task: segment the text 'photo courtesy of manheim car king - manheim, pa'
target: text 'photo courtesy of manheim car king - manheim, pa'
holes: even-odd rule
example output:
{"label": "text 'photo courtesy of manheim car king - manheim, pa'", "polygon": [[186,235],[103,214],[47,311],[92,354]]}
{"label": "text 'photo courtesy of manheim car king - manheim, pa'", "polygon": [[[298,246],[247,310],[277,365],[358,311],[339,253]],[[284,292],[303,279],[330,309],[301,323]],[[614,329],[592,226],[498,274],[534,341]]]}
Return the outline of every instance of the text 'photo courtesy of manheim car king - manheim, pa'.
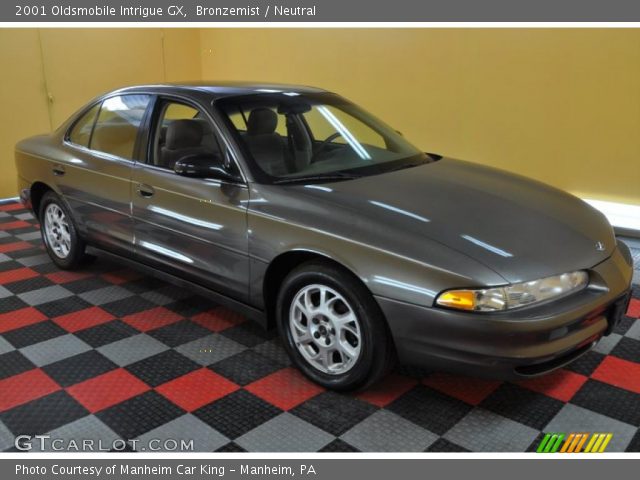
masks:
{"label": "text 'photo courtesy of manheim car king - manheim, pa'", "polygon": [[626,310],[630,296],[632,261],[628,248],[617,241],[604,215],[574,196],[541,183],[500,170],[420,151],[395,130],[338,94],[312,87],[236,83],[144,85],[121,89],[92,100],[52,134],[27,138],[15,147],[21,199],[38,217],[46,250],[58,268],[81,269],[88,253],[102,253],[204,294],[270,328],[277,328],[291,360],[305,375],[326,388],[341,390],[364,388],[377,380],[397,362],[496,378],[517,379],[545,374],[578,358],[612,330]]}

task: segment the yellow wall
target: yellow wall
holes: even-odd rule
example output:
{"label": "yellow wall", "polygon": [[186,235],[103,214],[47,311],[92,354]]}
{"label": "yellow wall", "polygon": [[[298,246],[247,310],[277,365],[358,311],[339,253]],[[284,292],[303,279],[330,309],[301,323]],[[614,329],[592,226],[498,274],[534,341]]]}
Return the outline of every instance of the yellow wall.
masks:
{"label": "yellow wall", "polygon": [[546,29],[349,29],[219,29],[201,31],[202,73],[206,79],[246,79],[311,84],[337,91],[378,115],[423,149],[508,169],[588,197],[640,205],[640,30]]}
{"label": "yellow wall", "polygon": [[380,116],[424,149],[512,170],[588,197],[640,205],[640,29],[350,29],[144,29],[0,29],[0,103],[9,114],[0,118],[0,198],[16,195],[12,148],[19,139],[54,128],[90,98],[112,88],[134,83],[207,79],[235,79],[313,84],[337,91]]}
{"label": "yellow wall", "polygon": [[13,147],[18,140],[28,136],[49,131],[59,125],[72,113],[92,98],[111,89],[131,84],[196,79],[201,77],[200,42],[198,30],[166,29],[145,29],[124,30],[106,29],[0,29],[0,63],[3,73],[0,79],[0,102],[5,112],[12,112],[0,118],[0,162],[3,172],[0,176],[0,198],[17,195],[13,159]]}
{"label": "yellow wall", "polygon": [[49,131],[49,122],[38,36],[38,32],[34,30],[0,30],[0,103],[3,113],[0,118],[0,198],[16,196],[16,177],[13,156],[13,145],[20,139],[34,134]]}

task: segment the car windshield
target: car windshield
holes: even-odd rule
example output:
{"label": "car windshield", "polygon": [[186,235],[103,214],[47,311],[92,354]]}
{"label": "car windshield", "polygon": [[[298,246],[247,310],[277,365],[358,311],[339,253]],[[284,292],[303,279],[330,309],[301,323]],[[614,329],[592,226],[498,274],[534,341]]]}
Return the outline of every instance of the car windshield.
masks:
{"label": "car windshield", "polygon": [[258,180],[270,183],[289,183],[339,180],[377,174],[430,162],[431,158],[406,141],[400,134],[354,104],[335,94],[323,93],[273,92],[268,92],[222,98],[215,103],[219,110],[224,114],[257,173]]}

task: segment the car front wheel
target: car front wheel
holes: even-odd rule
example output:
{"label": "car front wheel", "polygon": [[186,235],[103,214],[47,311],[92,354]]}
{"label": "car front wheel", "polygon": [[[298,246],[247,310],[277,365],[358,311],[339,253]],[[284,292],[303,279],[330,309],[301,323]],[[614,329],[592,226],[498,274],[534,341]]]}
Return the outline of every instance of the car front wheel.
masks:
{"label": "car front wheel", "polygon": [[383,315],[369,291],[354,277],[341,269],[320,262],[309,262],[292,271],[284,281],[280,290],[277,307],[278,326],[288,352],[295,365],[312,380],[327,388],[335,390],[351,390],[366,387],[384,375],[390,366],[393,354]]}
{"label": "car front wheel", "polygon": [[78,234],[69,211],[59,197],[54,191],[49,191],[43,197],[40,204],[39,217],[41,233],[47,251],[54,264],[63,269],[74,269],[85,259],[85,244]]}

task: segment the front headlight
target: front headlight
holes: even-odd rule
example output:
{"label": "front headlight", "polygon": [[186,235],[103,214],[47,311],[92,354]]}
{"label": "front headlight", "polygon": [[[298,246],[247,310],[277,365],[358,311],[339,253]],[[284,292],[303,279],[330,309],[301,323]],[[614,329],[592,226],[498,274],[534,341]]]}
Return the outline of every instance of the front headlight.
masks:
{"label": "front headlight", "polygon": [[532,281],[499,287],[483,289],[464,289],[444,291],[437,298],[435,303],[439,306],[463,310],[484,312],[508,310],[539,303],[558,298],[580,290],[586,287],[588,283],[588,274],[584,271],[577,271]]}

